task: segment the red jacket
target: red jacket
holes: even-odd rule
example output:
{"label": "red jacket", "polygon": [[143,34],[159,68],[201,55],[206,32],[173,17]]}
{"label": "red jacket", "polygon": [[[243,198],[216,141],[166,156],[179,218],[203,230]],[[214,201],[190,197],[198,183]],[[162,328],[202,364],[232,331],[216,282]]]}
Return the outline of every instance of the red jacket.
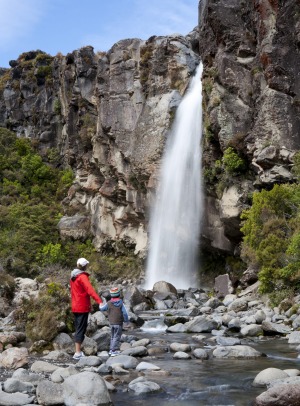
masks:
{"label": "red jacket", "polygon": [[93,288],[89,280],[89,273],[83,272],[78,275],[70,280],[71,295],[71,299],[72,305],[71,304],[72,312],[77,313],[85,313],[91,311],[91,307],[90,296],[99,304],[103,303],[101,299],[97,294]]}

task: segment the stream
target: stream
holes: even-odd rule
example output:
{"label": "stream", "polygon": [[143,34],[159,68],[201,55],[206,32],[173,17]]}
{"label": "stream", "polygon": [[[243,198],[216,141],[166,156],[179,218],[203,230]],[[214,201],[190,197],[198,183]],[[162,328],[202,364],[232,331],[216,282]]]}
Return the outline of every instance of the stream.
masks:
{"label": "stream", "polygon": [[[170,351],[155,357],[144,357],[140,360],[150,362],[171,373],[170,375],[146,375],[148,379],[158,383],[163,391],[154,394],[136,395],[131,391],[127,392],[126,385],[139,375],[131,373],[128,377],[121,376],[120,380],[125,384],[117,386],[117,392],[110,393],[114,406],[144,405],[171,406],[197,406],[212,405],[216,406],[227,405],[247,406],[252,405],[256,397],[267,389],[253,387],[252,383],[256,375],[264,369],[272,367],[283,369],[300,368],[300,361],[297,357],[296,345],[289,345],[286,339],[275,338],[265,338],[261,340],[242,340],[245,344],[250,345],[267,356],[249,360],[241,359],[220,359],[212,358],[203,361],[195,359],[185,360],[174,360]],[[134,330],[132,333],[139,338],[149,338],[156,346],[160,343],[165,346],[173,342],[189,343],[195,348],[203,347],[203,343],[198,343],[192,338],[192,334],[155,332]],[[211,334],[200,334],[210,338]]]}

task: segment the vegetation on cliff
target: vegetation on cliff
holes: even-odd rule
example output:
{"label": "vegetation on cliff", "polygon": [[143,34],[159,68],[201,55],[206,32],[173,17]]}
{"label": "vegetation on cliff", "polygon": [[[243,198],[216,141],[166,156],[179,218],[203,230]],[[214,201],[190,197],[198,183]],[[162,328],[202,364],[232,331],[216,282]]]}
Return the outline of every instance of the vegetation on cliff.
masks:
{"label": "vegetation on cliff", "polygon": [[[256,268],[259,272],[259,279],[261,283],[261,292],[276,294],[277,291],[293,292],[300,287],[300,186],[298,182],[293,184],[275,184],[271,191],[265,190],[253,193],[253,202],[251,208],[244,211],[242,216],[243,222],[242,231],[244,234],[242,249],[242,256],[249,266]],[[300,172],[299,157],[296,156],[294,171],[298,177]]]}

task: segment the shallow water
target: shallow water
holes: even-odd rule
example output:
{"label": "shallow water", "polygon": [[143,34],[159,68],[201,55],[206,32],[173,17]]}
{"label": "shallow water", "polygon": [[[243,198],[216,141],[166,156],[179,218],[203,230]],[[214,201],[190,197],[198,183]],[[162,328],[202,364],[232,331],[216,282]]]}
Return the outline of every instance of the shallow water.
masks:
{"label": "shallow water", "polygon": [[[263,392],[266,388],[253,388],[252,383],[256,375],[265,368],[276,367],[281,369],[300,368],[300,359],[297,359],[298,353],[295,345],[289,345],[285,339],[267,339],[259,342],[246,341],[250,345],[268,356],[252,360],[210,359],[205,361],[195,360],[172,360],[172,353],[167,353],[155,358],[143,357],[141,361],[151,362],[163,369],[170,372],[170,376],[157,376],[149,374],[148,378],[161,386],[162,391],[156,394],[136,395],[131,391],[127,392],[127,383],[138,376],[135,372],[128,377],[119,376],[121,380],[125,380],[124,384],[117,386],[118,391],[110,395],[115,406],[144,405],[175,406],[199,406],[212,405],[216,406],[227,405],[247,406],[252,405],[256,396]],[[189,342],[195,347],[204,347],[193,340],[190,334],[178,334],[139,332],[133,332],[137,336],[150,338],[152,343],[164,340],[168,342]],[[209,338],[210,334],[202,334]]]}

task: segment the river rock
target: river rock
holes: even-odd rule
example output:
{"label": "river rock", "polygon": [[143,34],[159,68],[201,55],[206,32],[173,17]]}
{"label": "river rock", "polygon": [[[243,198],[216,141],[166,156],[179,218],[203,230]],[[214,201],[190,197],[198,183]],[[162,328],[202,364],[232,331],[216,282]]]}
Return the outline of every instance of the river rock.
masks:
{"label": "river rock", "polygon": [[98,311],[94,313],[89,315],[87,331],[85,332],[89,335],[95,334],[97,330],[105,326],[109,326],[109,323],[107,317],[100,311]]}
{"label": "river rock", "polygon": [[214,290],[216,293],[218,298],[223,298],[227,296],[225,295],[232,294],[234,289],[233,288],[231,280],[228,274],[222,274],[224,275],[219,275],[219,276],[215,278]]}
{"label": "river rock", "polygon": [[21,347],[22,348],[13,347],[7,349],[0,354],[0,366],[10,369],[17,369],[28,364],[28,352],[27,348]]}
{"label": "river rock", "polygon": [[241,327],[240,334],[245,337],[248,336],[252,337],[256,337],[262,335],[263,335],[263,330],[261,326],[256,324],[251,324],[249,325],[245,325]]}
{"label": "river rock", "polygon": [[177,289],[171,283],[164,281],[160,281],[155,283],[152,290],[155,292],[166,293],[172,293],[176,295],[177,297]]}
{"label": "river rock", "polygon": [[35,388],[33,384],[29,382],[23,382],[17,379],[12,378],[8,378],[3,384],[3,388],[5,392],[9,393],[22,392],[33,393],[35,392]]}
{"label": "river rock", "polygon": [[89,367],[96,367],[102,364],[102,361],[100,357],[96,356],[87,356],[82,358],[77,362],[76,367],[76,368]]}
{"label": "river rock", "polygon": [[147,380],[143,377],[139,377],[130,382],[128,386],[129,389],[134,391],[136,394],[140,394],[154,392],[160,391],[160,387],[157,383],[150,381]]}
{"label": "river rock", "polygon": [[223,300],[223,302],[224,306],[228,307],[233,301],[237,299],[237,296],[233,294],[227,294]]}
{"label": "river rock", "polygon": [[127,349],[122,352],[122,355],[137,356],[144,356],[148,354],[147,348],[143,346],[138,346],[136,347],[132,347]]}
{"label": "river rock", "polygon": [[69,366],[65,368],[60,367],[53,372],[50,377],[52,382],[57,383],[61,383],[68,377],[72,375],[74,375],[78,373],[78,370],[72,365]]}
{"label": "river rock", "polygon": [[291,328],[290,327],[283,324],[279,324],[270,322],[265,320],[265,321],[262,322],[262,327],[266,335],[278,335],[276,334],[283,335],[288,334],[291,332]]}
{"label": "river rock", "polygon": [[294,331],[290,333],[288,337],[288,343],[291,344],[299,344],[300,342],[300,331]]}
{"label": "river rock", "polygon": [[108,350],[110,346],[110,342],[111,336],[110,329],[108,329],[104,328],[92,336],[92,338],[97,344],[97,350],[99,351]]}
{"label": "river rock", "polygon": [[284,372],[285,372],[291,377],[299,376],[300,374],[300,370],[298,369],[285,369]]}
{"label": "river rock", "polygon": [[271,367],[264,370],[259,373],[255,378],[253,382],[253,386],[263,386],[267,385],[274,380],[287,378],[289,376],[287,373],[280,369]]}
{"label": "river rock", "polygon": [[59,333],[53,341],[53,346],[54,350],[61,350],[66,352],[69,354],[73,354],[74,352],[74,342],[70,336],[68,334],[64,333]]}
{"label": "river rock", "polygon": [[139,371],[149,371],[149,370],[153,371],[157,371],[161,369],[161,368],[154,364],[146,362],[141,362],[137,365],[136,370]]}
{"label": "river rock", "polygon": [[238,338],[234,337],[230,337],[218,336],[216,339],[217,344],[221,346],[230,346],[239,345],[241,344],[241,340]]}
{"label": "river rock", "polygon": [[237,312],[246,311],[248,307],[248,303],[247,299],[243,298],[238,298],[233,301],[233,302],[229,304],[228,309],[229,311],[233,310],[231,311]]}
{"label": "river rock", "polygon": [[37,399],[39,404],[47,406],[54,405],[60,405],[64,402],[63,397],[63,389],[61,384],[52,382],[47,380],[42,380],[44,381],[39,382],[37,386],[36,391]]}
{"label": "river rock", "polygon": [[98,344],[94,339],[87,336],[85,336],[82,344],[82,348],[84,351],[85,355],[87,355],[87,356],[96,354],[99,349]]}
{"label": "river rock", "polygon": [[59,366],[47,362],[41,361],[35,361],[31,366],[31,370],[32,372],[41,373],[51,373],[55,371],[55,370],[59,368]]}
{"label": "river rock", "polygon": [[166,331],[172,333],[181,333],[186,332],[187,326],[186,328],[186,324],[178,323],[170,327],[168,327]]}
{"label": "river rock", "polygon": [[20,368],[13,372],[12,378],[15,379],[19,380],[23,382],[29,382],[35,385],[37,385],[37,383],[43,379],[43,377],[37,373],[33,373],[24,368]]}
{"label": "river rock", "polygon": [[216,358],[244,358],[248,359],[255,358],[262,356],[262,353],[259,352],[253,348],[249,346],[243,345],[236,345],[234,346],[225,346],[217,347],[213,352],[213,356]]}
{"label": "river rock", "polygon": [[138,341],[133,341],[131,344],[132,347],[144,346],[145,347],[149,345],[151,341],[150,340],[149,338],[143,338],[145,339],[136,340]]}
{"label": "river rock", "polygon": [[122,355],[117,355],[119,356],[109,358],[106,362],[106,365],[111,366],[114,364],[120,364],[124,366],[124,368],[129,369],[137,368],[136,367],[139,362],[138,363],[137,359],[132,356],[121,354]]}
{"label": "river rock", "polygon": [[69,377],[62,383],[63,391],[63,401],[66,406],[75,406],[80,404],[97,405],[102,405],[108,406],[112,404],[109,393],[104,380],[99,374],[91,372],[83,372]]}
{"label": "river rock", "polygon": [[257,324],[261,324],[266,318],[266,315],[264,311],[262,310],[257,310],[254,316]]}
{"label": "river rock", "polygon": [[202,316],[196,316],[194,319],[189,322],[185,323],[186,328],[186,332],[191,333],[197,333],[210,332],[218,327],[218,323],[215,321]]}
{"label": "river rock", "polygon": [[258,406],[300,406],[300,385],[290,384],[288,385],[279,385],[269,389],[258,396],[255,401],[255,405]]}
{"label": "river rock", "polygon": [[7,393],[2,390],[2,386],[0,384],[0,405],[7,406],[22,406],[27,405],[32,403],[35,397],[36,396],[32,396],[18,392],[14,393]]}
{"label": "river rock", "polygon": [[175,342],[170,344],[170,349],[172,352],[176,352],[180,351],[185,352],[190,352],[191,350],[191,346],[189,344],[181,343],[177,343]]}
{"label": "river rock", "polygon": [[187,352],[179,351],[177,352],[175,352],[173,356],[174,359],[183,360],[191,359],[191,355],[186,353]]}
{"label": "river rock", "polygon": [[62,361],[66,361],[70,359],[70,356],[67,352],[63,351],[53,350],[55,351],[51,351],[46,355],[41,358],[48,360]]}
{"label": "river rock", "polygon": [[204,360],[209,359],[209,355],[207,351],[205,349],[197,348],[193,350],[192,354],[193,354],[195,358]]}

